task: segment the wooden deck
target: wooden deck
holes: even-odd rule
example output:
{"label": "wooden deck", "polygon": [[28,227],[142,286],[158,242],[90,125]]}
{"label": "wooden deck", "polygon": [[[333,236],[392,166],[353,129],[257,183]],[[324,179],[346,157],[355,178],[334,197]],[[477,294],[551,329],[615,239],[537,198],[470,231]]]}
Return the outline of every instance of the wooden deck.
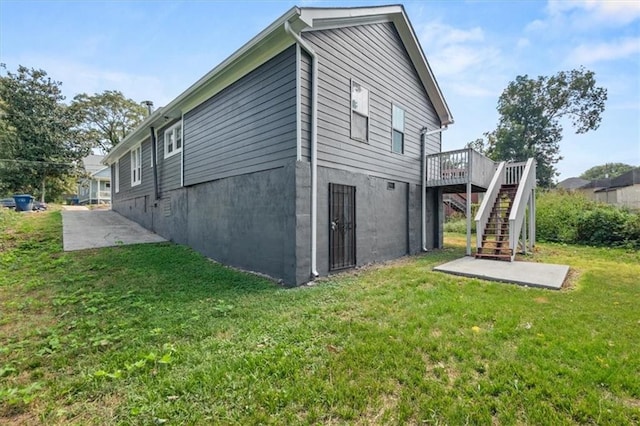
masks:
{"label": "wooden deck", "polygon": [[441,187],[444,193],[463,193],[467,191],[467,185],[471,184],[472,192],[484,192],[488,188],[496,168],[496,163],[488,158],[470,148],[444,152],[427,156],[426,187]]}

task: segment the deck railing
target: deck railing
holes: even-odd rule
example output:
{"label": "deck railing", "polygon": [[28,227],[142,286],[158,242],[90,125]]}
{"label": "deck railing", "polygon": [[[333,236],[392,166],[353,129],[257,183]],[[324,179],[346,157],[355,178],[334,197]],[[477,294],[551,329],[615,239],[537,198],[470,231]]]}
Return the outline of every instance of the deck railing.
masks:
{"label": "deck railing", "polygon": [[427,186],[441,186],[456,185],[470,183],[485,188],[487,187],[495,170],[496,166],[494,162],[471,148],[463,149],[433,154],[427,156]]}
{"label": "deck railing", "polygon": [[522,178],[527,162],[519,162],[517,163],[508,163],[506,166],[505,175],[505,179],[503,183],[508,185],[515,184],[519,184]]}
{"label": "deck railing", "polygon": [[535,202],[532,198],[536,183],[536,168],[535,159],[531,158],[525,162],[511,163],[503,162],[499,164],[482,202],[475,217],[477,233],[477,249],[482,247],[483,234],[502,185],[519,185],[511,209],[509,220],[509,247],[511,251],[511,259],[513,260],[517,251],[521,232],[523,233],[522,244],[526,253],[526,229],[523,229],[527,207],[530,208],[530,215],[529,244],[531,248],[535,242],[535,228],[532,224],[534,217]]}
{"label": "deck railing", "polygon": [[[522,230],[522,251],[526,253],[527,238],[526,237],[526,228],[523,228],[527,207],[534,210],[534,196],[533,192],[536,185],[536,163],[532,157],[525,163],[515,163],[513,170],[518,170],[517,175],[519,179],[518,183],[518,187],[511,210],[509,217],[509,243],[512,255],[512,260],[514,259],[521,232]],[[530,226],[529,245],[530,251],[535,241],[535,227]],[[532,211],[530,211],[530,221],[535,219]]]}

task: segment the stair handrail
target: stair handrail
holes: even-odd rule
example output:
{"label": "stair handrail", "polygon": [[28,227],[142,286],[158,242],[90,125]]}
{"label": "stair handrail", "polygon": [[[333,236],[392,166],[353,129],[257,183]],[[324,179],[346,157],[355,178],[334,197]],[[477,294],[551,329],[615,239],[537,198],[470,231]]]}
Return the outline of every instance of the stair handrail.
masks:
{"label": "stair handrail", "polygon": [[498,196],[504,180],[505,168],[506,162],[502,161],[498,165],[484,197],[475,216],[477,241],[477,248],[482,247],[482,239],[486,225],[488,221],[494,204]]}
{"label": "stair handrail", "polygon": [[517,249],[517,246],[525,215],[528,201],[536,185],[536,170],[534,158],[529,158],[526,162],[524,170],[521,176],[517,191],[513,202],[509,217],[509,247],[511,250],[511,260],[514,260]]}

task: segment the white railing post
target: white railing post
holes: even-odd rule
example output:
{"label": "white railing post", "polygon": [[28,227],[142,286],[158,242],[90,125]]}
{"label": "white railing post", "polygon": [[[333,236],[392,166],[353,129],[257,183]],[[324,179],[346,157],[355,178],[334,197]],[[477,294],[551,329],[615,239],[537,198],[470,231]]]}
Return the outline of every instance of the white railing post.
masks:
{"label": "white railing post", "polygon": [[[519,182],[517,191],[514,199],[509,217],[509,247],[511,250],[511,261],[515,258],[518,242],[523,225],[527,205],[529,204],[529,199],[532,195],[532,191],[535,186],[536,180],[535,160],[531,157],[526,163],[524,170],[517,172],[521,177]],[[522,245],[526,244],[525,240]]]}

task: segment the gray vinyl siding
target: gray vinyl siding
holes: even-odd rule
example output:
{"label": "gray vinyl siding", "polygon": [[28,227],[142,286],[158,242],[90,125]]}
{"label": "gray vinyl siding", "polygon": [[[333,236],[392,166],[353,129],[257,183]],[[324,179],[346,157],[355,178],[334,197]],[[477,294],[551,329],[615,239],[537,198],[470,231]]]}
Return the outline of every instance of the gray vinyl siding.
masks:
{"label": "gray vinyl siding", "polygon": [[[418,183],[420,179],[421,156],[420,131],[425,125],[430,129],[440,128],[440,122],[397,32],[392,22],[303,33],[304,38],[312,44],[319,57],[318,138],[318,165],[363,173],[390,179]],[[369,143],[357,141],[350,138],[350,124],[351,118],[350,95],[352,79],[369,90]],[[405,141],[404,154],[393,153],[391,149],[391,115],[392,103],[405,109]],[[429,138],[427,153],[440,152],[440,139],[438,134]]]}
{"label": "gray vinyl siding", "polygon": [[222,178],[284,166],[296,158],[296,46],[292,46],[185,115],[184,120],[184,137],[185,185],[192,185]]}
{"label": "gray vinyl siding", "polygon": [[142,170],[141,174],[142,178],[140,184],[132,187],[131,184],[131,151],[129,151],[120,158],[118,164],[120,169],[119,174],[120,179],[119,186],[119,192],[115,193],[115,170],[112,168],[112,184],[114,200],[121,200],[153,194],[153,170],[150,166],[149,158],[151,154],[151,144],[150,139],[141,143],[142,151]]}
{"label": "gray vinyl siding", "polygon": [[[182,153],[178,153],[166,158],[164,156],[164,132],[179,121],[179,119],[169,122],[158,130],[156,143],[157,147],[158,175],[158,188],[161,195],[167,192],[181,187],[182,159]],[[149,162],[149,152],[145,158],[143,153],[143,162]],[[151,168],[151,178],[153,182],[153,171]],[[183,139],[183,150],[184,148],[184,137]]]}
{"label": "gray vinyl siding", "polygon": [[301,49],[301,59],[300,57],[301,75],[301,113],[302,159],[306,161],[310,161],[310,146],[311,124],[311,59],[307,52]]}

